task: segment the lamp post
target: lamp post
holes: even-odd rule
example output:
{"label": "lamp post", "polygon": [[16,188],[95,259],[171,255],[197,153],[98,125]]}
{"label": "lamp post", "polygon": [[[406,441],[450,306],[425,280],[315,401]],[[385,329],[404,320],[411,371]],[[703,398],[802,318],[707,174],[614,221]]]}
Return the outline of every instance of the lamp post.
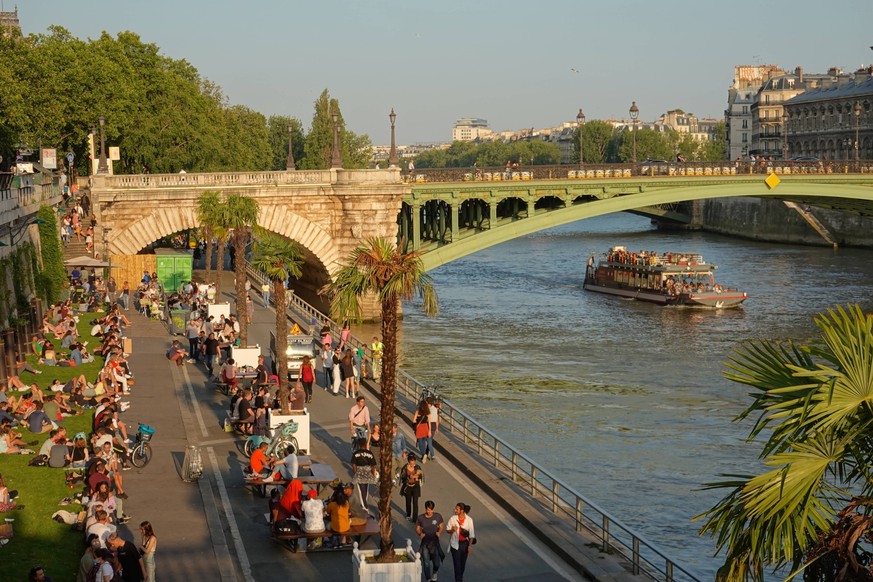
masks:
{"label": "lamp post", "polygon": [[579,133],[579,168],[582,169],[584,163],[583,148],[583,127],[585,119],[585,116],[581,107],[576,117]]}
{"label": "lamp post", "polygon": [[[40,225],[46,222],[40,218],[33,218],[16,227],[14,221],[9,223],[7,227],[9,231],[9,244],[0,241],[0,247],[10,246],[11,247],[21,240],[21,236],[30,225]],[[16,237],[18,237],[18,241],[16,241]]]}
{"label": "lamp post", "polygon": [[293,126],[289,124],[288,129],[288,153],[286,163],[286,170],[291,171],[296,170],[296,166],[293,154],[293,143],[292,139],[293,131]]}
{"label": "lamp post", "polygon": [[861,112],[862,110],[860,102],[856,102],[853,109],[855,118],[855,133],[854,154],[854,158],[855,162],[859,162],[859,125]]}
{"label": "lamp post", "polygon": [[388,162],[389,164],[389,168],[396,168],[398,165],[398,161],[395,140],[395,127],[396,115],[392,107],[389,115],[391,135],[390,133],[390,149]]}
{"label": "lamp post", "polygon": [[629,114],[632,120],[633,125],[632,129],[633,149],[633,162],[635,165],[637,161],[636,146],[636,142],[635,137],[637,120],[639,116],[639,110],[634,100],[629,110]]}
{"label": "lamp post", "polygon": [[339,143],[339,136],[338,115],[337,111],[332,113],[333,129],[333,141],[332,146],[331,169],[342,169],[342,161]]}
{"label": "lamp post", "polygon": [[99,118],[100,134],[100,145],[99,160],[97,172],[99,174],[105,174],[109,172],[105,146],[105,141],[104,128],[105,120],[102,114]]}
{"label": "lamp post", "polygon": [[782,119],[783,147],[782,159],[787,161],[789,148],[788,143],[788,127],[789,115],[787,109],[783,108]]}

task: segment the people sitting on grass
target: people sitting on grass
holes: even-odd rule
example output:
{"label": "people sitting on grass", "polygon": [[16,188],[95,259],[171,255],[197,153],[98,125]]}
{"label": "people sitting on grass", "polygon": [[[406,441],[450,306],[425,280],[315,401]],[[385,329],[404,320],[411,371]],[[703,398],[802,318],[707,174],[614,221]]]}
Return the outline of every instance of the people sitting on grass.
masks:
{"label": "people sitting on grass", "polygon": [[56,426],[49,418],[43,409],[44,405],[42,401],[36,401],[33,406],[23,418],[28,424],[29,431],[36,434],[50,432]]}

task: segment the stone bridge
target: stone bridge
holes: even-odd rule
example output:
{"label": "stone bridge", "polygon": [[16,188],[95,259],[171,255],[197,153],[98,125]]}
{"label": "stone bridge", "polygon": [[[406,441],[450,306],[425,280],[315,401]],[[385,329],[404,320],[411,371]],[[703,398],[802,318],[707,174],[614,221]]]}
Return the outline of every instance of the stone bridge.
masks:
{"label": "stone bridge", "polygon": [[196,210],[198,197],[205,191],[216,191],[223,194],[240,194],[256,199],[260,207],[259,226],[297,241],[305,248],[304,279],[310,289],[316,289],[328,281],[341,262],[362,239],[373,236],[396,237],[397,219],[403,200],[412,188],[402,183],[399,170],[333,170],[277,172],[116,175],[95,175],[91,177],[91,194],[99,224],[104,228],[110,255],[134,255],[161,237],[200,226]]}

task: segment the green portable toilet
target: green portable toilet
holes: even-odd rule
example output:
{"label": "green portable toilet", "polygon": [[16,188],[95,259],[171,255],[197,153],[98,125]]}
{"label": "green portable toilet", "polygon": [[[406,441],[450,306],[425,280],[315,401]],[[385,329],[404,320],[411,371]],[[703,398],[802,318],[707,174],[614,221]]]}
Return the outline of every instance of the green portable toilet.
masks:
{"label": "green portable toilet", "polygon": [[193,259],[192,254],[183,250],[169,249],[155,249],[156,259],[156,266],[158,278],[162,284],[166,293],[170,293],[177,291],[182,281],[189,281],[192,279]]}

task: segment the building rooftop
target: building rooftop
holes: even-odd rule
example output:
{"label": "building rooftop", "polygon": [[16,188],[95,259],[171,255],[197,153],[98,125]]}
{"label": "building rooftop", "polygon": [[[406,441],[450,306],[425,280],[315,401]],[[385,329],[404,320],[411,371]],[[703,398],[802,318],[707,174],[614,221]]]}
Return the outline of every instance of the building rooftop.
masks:
{"label": "building rooftop", "polygon": [[821,87],[813,89],[792,98],[785,102],[790,105],[843,98],[848,98],[865,96],[866,97],[873,95],[873,79],[868,72],[861,75],[856,72],[856,77],[844,84],[834,84],[828,87]]}

